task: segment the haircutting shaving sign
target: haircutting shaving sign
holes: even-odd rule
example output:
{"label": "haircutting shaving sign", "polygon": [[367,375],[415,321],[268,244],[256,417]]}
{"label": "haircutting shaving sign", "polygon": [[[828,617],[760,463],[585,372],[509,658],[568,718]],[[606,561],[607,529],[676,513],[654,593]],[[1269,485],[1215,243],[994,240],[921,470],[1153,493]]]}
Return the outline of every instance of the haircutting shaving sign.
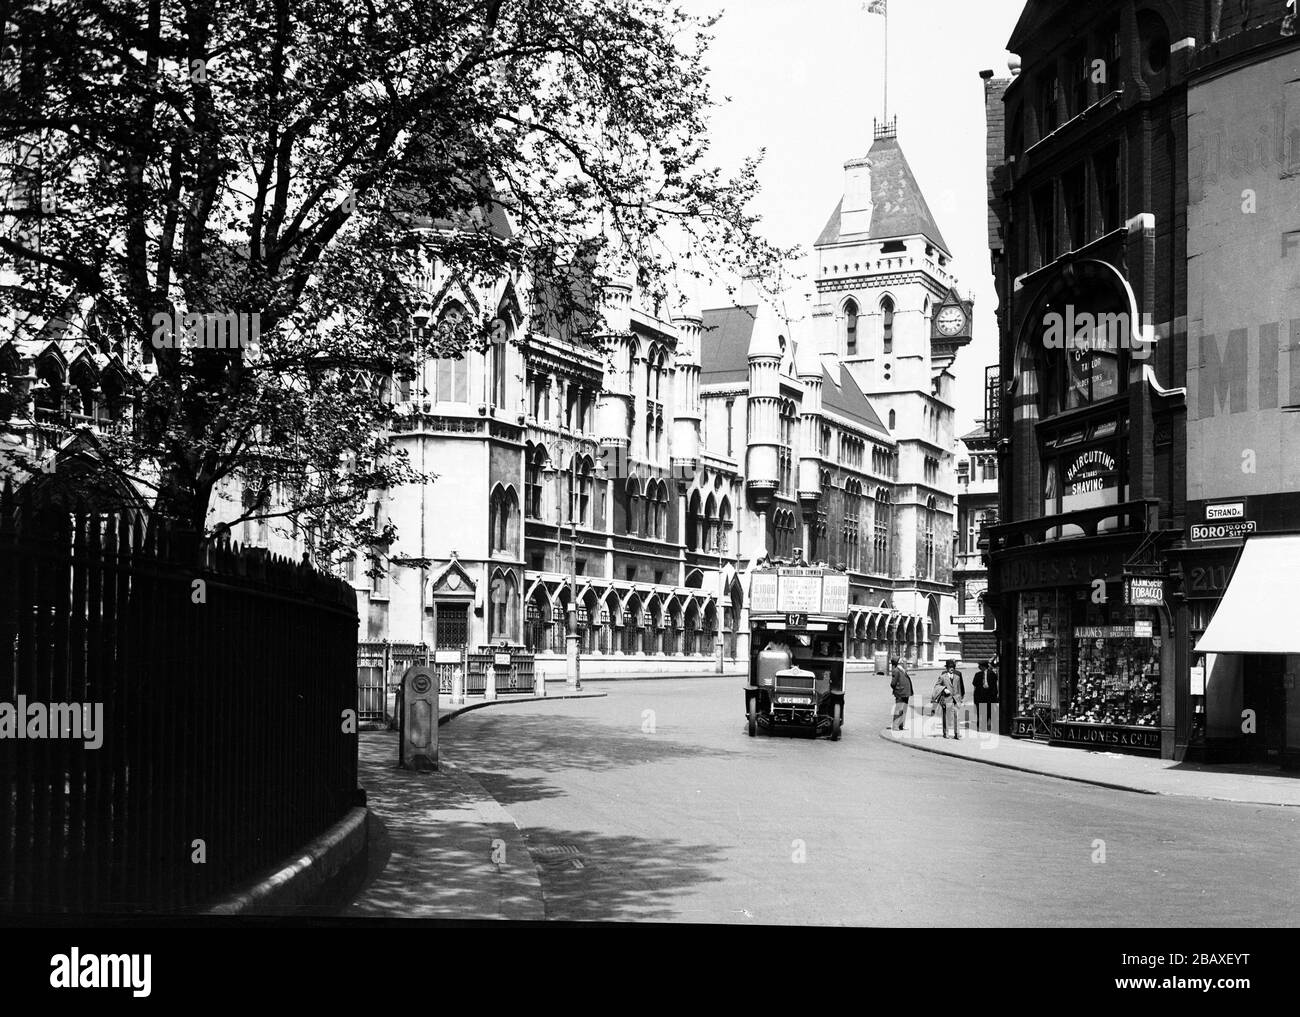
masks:
{"label": "haircutting shaving sign", "polygon": [[1067,494],[1072,495],[1090,494],[1102,491],[1114,484],[1115,460],[1111,454],[1101,449],[1092,449],[1077,457],[1067,470]]}

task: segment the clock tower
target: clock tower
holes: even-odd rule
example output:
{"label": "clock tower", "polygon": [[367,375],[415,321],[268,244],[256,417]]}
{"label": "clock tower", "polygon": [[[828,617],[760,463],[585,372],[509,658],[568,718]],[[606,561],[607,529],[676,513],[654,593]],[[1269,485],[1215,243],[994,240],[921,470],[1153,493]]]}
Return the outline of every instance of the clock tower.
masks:
{"label": "clock tower", "polygon": [[957,641],[950,618],[956,611],[952,583],[951,538],[956,496],[953,369],[958,351],[972,340],[973,303],[958,293],[951,253],[899,143],[896,119],[874,125],[873,143],[866,155],[846,161],[843,195],[814,246],[816,291],[813,310],[814,343],[825,365],[842,364],[888,428],[898,450],[897,473],[892,490],[892,538],[899,550],[892,606],[932,618],[942,631],[931,639],[932,653],[954,652]]}

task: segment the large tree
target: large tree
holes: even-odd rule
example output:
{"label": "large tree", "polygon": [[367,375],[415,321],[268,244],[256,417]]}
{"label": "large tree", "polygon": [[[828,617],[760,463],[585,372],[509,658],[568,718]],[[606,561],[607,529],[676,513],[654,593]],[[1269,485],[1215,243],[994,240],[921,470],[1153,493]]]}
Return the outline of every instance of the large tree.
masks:
{"label": "large tree", "polygon": [[[214,489],[231,475],[278,481],[294,521],[347,539],[364,492],[416,478],[402,457],[383,450],[391,410],[380,380],[409,376],[416,361],[482,347],[493,340],[493,309],[422,331],[411,329],[420,275],[434,260],[471,287],[516,272],[550,295],[550,312],[582,325],[595,322],[585,296],[601,292],[612,244],[647,286],[664,288],[678,252],[690,250],[697,270],[765,271],[786,256],[761,240],[747,206],[756,191],[754,158],[729,177],[707,161],[707,118],[711,105],[705,60],[713,23],[654,0],[49,0],[5,12],[0,140],[20,166],[0,245],[18,280],[0,293],[21,331],[63,319],[101,345],[148,365],[134,430],[105,438],[109,454],[125,471],[156,485],[157,510],[209,532]],[[257,347],[216,350],[169,342],[161,323],[194,324],[189,315],[235,316],[258,332]],[[264,498],[242,507],[248,517],[271,512]]]}

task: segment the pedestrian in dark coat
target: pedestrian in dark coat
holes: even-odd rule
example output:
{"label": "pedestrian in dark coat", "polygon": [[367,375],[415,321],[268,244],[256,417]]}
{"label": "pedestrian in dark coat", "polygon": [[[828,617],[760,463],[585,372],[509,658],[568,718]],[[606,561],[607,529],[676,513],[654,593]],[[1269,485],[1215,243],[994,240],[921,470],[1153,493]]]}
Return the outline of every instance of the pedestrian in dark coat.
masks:
{"label": "pedestrian in dark coat", "polygon": [[893,730],[904,730],[906,723],[909,719],[909,705],[913,692],[912,682],[905,667],[898,658],[892,658],[891,663],[891,688],[894,697]]}

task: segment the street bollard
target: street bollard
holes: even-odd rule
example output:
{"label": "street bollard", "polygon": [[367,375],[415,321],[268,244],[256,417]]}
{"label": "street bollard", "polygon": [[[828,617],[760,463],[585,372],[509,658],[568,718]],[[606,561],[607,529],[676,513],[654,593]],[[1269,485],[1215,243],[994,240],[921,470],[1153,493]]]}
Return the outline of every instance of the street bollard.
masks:
{"label": "street bollard", "polygon": [[462,670],[458,668],[453,669],[451,685],[452,685],[451,696],[453,704],[463,704],[465,700],[464,677]]}
{"label": "street bollard", "polygon": [[403,677],[401,686],[402,706],[402,728],[399,735],[399,766],[404,769],[421,770],[438,770],[438,680],[432,669],[426,666],[417,666],[409,669]]}
{"label": "street bollard", "polygon": [[485,687],[484,694],[486,700],[494,700],[497,698],[496,683],[496,669],[494,664],[490,663],[487,666],[485,676]]}

